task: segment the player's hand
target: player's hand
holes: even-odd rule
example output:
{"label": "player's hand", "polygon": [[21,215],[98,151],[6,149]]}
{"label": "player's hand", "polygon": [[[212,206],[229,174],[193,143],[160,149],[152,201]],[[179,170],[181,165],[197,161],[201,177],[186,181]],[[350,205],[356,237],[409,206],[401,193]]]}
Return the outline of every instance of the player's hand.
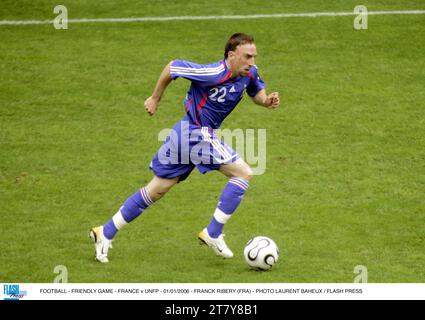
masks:
{"label": "player's hand", "polygon": [[273,92],[267,96],[266,103],[267,108],[271,109],[275,109],[275,108],[279,107],[280,103],[279,94],[278,92]]}
{"label": "player's hand", "polygon": [[147,98],[144,103],[145,110],[147,111],[150,116],[154,115],[159,105],[159,101],[151,96],[152,97]]}

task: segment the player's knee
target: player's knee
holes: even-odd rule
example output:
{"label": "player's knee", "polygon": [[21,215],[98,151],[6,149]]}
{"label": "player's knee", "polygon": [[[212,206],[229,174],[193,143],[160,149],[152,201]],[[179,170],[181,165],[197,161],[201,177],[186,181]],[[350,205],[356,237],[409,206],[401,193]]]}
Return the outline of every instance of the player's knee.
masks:
{"label": "player's knee", "polygon": [[239,178],[241,178],[249,182],[253,179],[253,171],[250,166],[246,165],[238,177]]}
{"label": "player's knee", "polygon": [[148,189],[148,194],[153,201],[155,202],[162,198],[171,188],[171,186],[163,186],[157,185]]}
{"label": "player's knee", "polygon": [[167,192],[169,190],[161,190],[155,189],[157,190],[151,190],[149,193],[150,198],[155,202],[162,198]]}
{"label": "player's knee", "polygon": [[147,192],[150,197],[154,202],[158,200],[164,196],[178,181],[178,178],[170,179],[165,179],[157,177],[154,177],[151,181],[146,187]]}
{"label": "player's knee", "polygon": [[250,182],[253,178],[254,175],[252,170],[250,167],[246,174],[245,179],[246,181]]}

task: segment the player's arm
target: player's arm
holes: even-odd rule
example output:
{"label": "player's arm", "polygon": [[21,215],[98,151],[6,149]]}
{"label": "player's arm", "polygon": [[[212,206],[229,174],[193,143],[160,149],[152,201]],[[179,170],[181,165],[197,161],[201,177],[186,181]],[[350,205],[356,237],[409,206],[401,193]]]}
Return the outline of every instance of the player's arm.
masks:
{"label": "player's arm", "polygon": [[145,108],[148,113],[148,114],[152,116],[156,111],[159,105],[164,92],[167,87],[172,80],[170,73],[170,67],[172,62],[171,62],[166,65],[159,78],[153,92],[151,96],[145,100],[144,105]]}
{"label": "player's arm", "polygon": [[278,92],[272,92],[271,94],[267,95],[265,89],[261,89],[255,96],[251,98],[255,104],[271,109],[274,109],[278,107],[280,103],[279,94]]}

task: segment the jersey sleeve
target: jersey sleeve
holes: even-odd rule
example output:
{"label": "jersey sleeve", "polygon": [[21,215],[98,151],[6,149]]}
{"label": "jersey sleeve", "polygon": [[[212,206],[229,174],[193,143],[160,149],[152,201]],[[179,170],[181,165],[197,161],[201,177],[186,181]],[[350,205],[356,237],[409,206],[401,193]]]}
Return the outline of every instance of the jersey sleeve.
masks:
{"label": "jersey sleeve", "polygon": [[170,70],[170,75],[173,81],[179,77],[181,77],[204,86],[212,85],[216,83],[220,80],[220,75],[224,71],[224,67],[222,64],[217,66],[203,65],[187,61],[181,60],[175,60],[171,63]]}
{"label": "jersey sleeve", "polygon": [[264,88],[265,88],[265,84],[263,80],[259,77],[258,71],[256,67],[253,67],[250,71],[249,75],[250,79],[249,85],[247,87],[247,93],[250,97],[254,97],[258,92]]}

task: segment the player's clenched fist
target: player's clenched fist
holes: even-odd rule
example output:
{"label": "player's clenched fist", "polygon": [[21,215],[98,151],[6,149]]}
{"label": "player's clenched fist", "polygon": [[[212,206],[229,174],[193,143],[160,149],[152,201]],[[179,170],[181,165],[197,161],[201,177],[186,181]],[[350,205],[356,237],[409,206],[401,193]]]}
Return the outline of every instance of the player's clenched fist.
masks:
{"label": "player's clenched fist", "polygon": [[159,105],[159,101],[155,99],[151,96],[152,97],[147,98],[144,103],[145,110],[149,113],[148,114],[152,116],[156,111]]}
{"label": "player's clenched fist", "polygon": [[279,94],[278,92],[273,92],[267,96],[267,107],[273,109],[278,107],[280,103]]}

